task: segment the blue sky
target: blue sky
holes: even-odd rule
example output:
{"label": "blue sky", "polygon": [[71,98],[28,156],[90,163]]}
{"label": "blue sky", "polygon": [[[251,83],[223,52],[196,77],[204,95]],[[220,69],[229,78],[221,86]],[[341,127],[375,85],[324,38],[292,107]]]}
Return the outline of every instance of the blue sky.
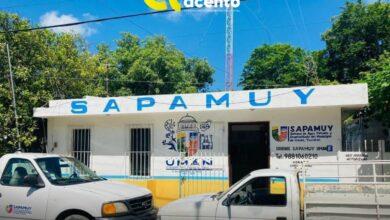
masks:
{"label": "blue sky", "polygon": [[[323,48],[324,44],[321,40],[321,36],[331,25],[331,18],[339,14],[344,4],[344,0],[248,0],[242,3],[235,13],[234,51],[235,55],[235,85],[237,86],[243,67],[254,48],[263,44],[286,43],[302,47],[308,50],[317,50]],[[72,31],[82,34],[86,39],[91,51],[95,51],[96,45],[102,42],[115,48],[115,40],[119,39],[122,32],[130,32],[142,38],[155,34],[164,36],[188,57],[194,56],[207,59],[215,69],[215,81],[212,90],[224,89],[225,13],[220,11],[203,10],[201,11],[185,11],[178,14],[174,13],[140,17],[130,19],[118,20],[95,24],[58,31]],[[149,10],[142,0],[1,0],[0,9],[16,13],[36,24],[51,24],[96,18],[144,12]]]}

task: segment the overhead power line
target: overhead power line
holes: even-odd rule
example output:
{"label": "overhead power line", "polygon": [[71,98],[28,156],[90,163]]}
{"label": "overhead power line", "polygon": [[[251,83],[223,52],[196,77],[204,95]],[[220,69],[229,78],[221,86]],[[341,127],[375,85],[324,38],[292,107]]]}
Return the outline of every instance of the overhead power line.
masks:
{"label": "overhead power line", "polygon": [[[160,81],[142,80],[120,79],[101,77],[88,78],[78,77],[66,77],[54,76],[36,75],[32,76],[35,78],[43,77],[42,78],[53,80],[73,81],[78,82],[76,81],[80,81],[101,82],[109,81],[110,82],[134,83],[156,84],[176,84],[179,82],[177,81]],[[308,85],[288,84],[279,84],[276,83],[272,84],[255,84],[260,88],[266,88],[264,87],[273,88],[284,88],[293,87],[306,86]],[[184,84],[197,86],[198,85],[206,85],[209,83],[207,82],[198,82],[200,83],[192,82],[187,82]],[[222,84],[225,82],[220,82],[217,84]]]}
{"label": "overhead power line", "polygon": [[[91,23],[103,22],[112,20],[116,20],[130,18],[143,16],[157,14],[162,14],[171,12],[175,12],[174,11],[173,9],[166,9],[168,10],[156,11],[144,12],[140,13],[124,15],[120,16],[116,16],[101,18],[82,21],[69,23],[60,24],[44,26],[29,28],[23,29],[11,30],[1,31],[0,34],[11,33],[25,32],[39,30],[55,28],[62,27],[66,27],[80,25]],[[194,9],[202,10],[202,8],[192,7],[182,7],[181,9],[182,11]],[[241,0],[241,2],[245,2],[248,0]]]}
{"label": "overhead power line", "polygon": [[[288,95],[294,92],[293,91],[289,91],[285,92],[272,95],[268,95],[265,97],[263,97],[256,98],[253,100],[257,102],[267,100],[270,98],[272,98],[287,95]],[[45,107],[54,108],[58,108],[63,106],[68,105],[72,102],[72,99],[66,99],[65,102],[49,106],[49,102],[41,106],[41,108]],[[155,95],[149,94],[146,94],[142,95],[137,95],[131,96],[133,95],[125,96],[120,96],[122,97],[126,97],[130,100],[138,101],[137,97],[133,97],[136,96],[147,96],[170,95],[168,94],[153,94]],[[251,102],[248,100],[249,101],[244,101],[230,102],[230,105],[243,104]],[[205,105],[203,104],[187,104],[187,106],[194,107],[205,107]],[[172,103],[155,101],[155,104],[168,105],[172,105]],[[293,86],[290,88],[303,87],[301,86]],[[95,96],[95,98],[105,98],[103,97]],[[213,91],[207,91],[207,93],[211,92]],[[217,92],[223,92],[221,91],[214,91]],[[86,99],[86,97],[83,98]],[[200,94],[202,93],[197,93]]]}
{"label": "overhead power line", "polygon": [[19,8],[33,7],[38,6],[44,6],[56,4],[56,5],[69,2],[69,0],[62,0],[58,1],[52,1],[40,3],[24,4],[10,5],[8,6],[0,7],[0,10],[4,10],[8,9]]}
{"label": "overhead power line", "polygon": [[[119,16],[115,16],[103,18],[87,20],[83,21],[68,23],[52,25],[36,27],[30,28],[13,30],[1,31],[0,34],[11,33],[26,32],[38,30],[48,29],[61,27],[65,27],[81,25],[91,23],[103,22],[112,20],[116,20],[130,18],[143,16],[157,14],[162,14],[171,12],[175,12],[174,11],[173,9],[166,9],[168,10],[158,11],[144,12],[140,13],[125,15]],[[185,7],[181,9],[184,10],[196,9],[198,8],[192,7]]]}

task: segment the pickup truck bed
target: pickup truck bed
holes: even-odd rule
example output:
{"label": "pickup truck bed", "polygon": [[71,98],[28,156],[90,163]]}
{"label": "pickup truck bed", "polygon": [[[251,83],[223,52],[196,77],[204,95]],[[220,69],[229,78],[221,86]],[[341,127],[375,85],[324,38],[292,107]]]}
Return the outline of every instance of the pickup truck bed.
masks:
{"label": "pickup truck bed", "polygon": [[[369,219],[390,219],[390,182],[384,177],[383,173],[378,175],[380,177],[374,177],[371,169],[369,178],[360,178],[365,174],[360,172],[357,176],[339,177],[337,178],[338,182],[330,183],[313,183],[307,182],[304,186],[304,214],[305,219],[312,219],[353,220],[360,219],[364,220]],[[368,167],[366,161],[364,166]],[[389,162],[381,162],[385,164]]]}

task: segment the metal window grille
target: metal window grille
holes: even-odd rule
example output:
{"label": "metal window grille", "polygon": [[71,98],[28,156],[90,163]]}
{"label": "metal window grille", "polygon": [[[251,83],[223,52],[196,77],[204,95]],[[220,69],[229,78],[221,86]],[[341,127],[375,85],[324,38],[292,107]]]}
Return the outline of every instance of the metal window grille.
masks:
{"label": "metal window grille", "polygon": [[90,142],[91,137],[91,133],[90,129],[73,129],[72,134],[72,138],[73,156],[78,160],[85,164],[86,166],[90,166],[90,158],[91,154],[90,147],[91,143]]}
{"label": "metal window grille", "polygon": [[151,167],[150,163],[151,161],[150,156],[151,158],[151,127],[131,127],[130,130],[130,176],[150,176],[150,171]]}

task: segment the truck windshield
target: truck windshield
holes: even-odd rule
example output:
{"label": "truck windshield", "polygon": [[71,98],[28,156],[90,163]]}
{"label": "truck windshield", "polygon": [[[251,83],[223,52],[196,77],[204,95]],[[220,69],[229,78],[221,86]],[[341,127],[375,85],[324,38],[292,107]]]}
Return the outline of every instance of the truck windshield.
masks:
{"label": "truck windshield", "polygon": [[235,187],[240,184],[250,176],[250,174],[247,175],[235,183],[230,187],[229,188],[228,190],[224,191],[222,191],[216,194],[215,197],[218,200],[226,195],[229,191]]}
{"label": "truck windshield", "polygon": [[67,185],[83,183],[103,180],[103,178],[98,177],[95,173],[82,163],[75,159],[70,157],[51,157],[49,158],[44,158],[36,159],[37,163],[44,173],[45,175],[52,184],[59,185]]}

